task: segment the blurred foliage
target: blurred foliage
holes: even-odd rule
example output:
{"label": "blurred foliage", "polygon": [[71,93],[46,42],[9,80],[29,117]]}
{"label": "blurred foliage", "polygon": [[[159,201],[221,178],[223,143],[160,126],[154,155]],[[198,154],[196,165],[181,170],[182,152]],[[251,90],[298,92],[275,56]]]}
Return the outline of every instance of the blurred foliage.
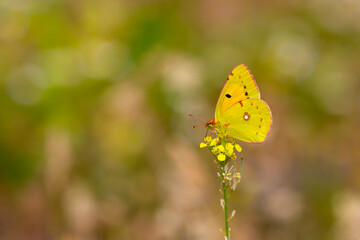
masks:
{"label": "blurred foliage", "polygon": [[205,133],[204,128],[190,129],[198,121],[187,117],[187,112],[212,120],[217,98],[229,72],[240,63],[248,65],[273,113],[274,123],[268,140],[262,145],[242,144],[245,163],[242,180],[232,202],[237,214],[230,226],[235,239],[309,239],[360,239],[360,177],[360,150],[358,146],[360,142],[360,67],[360,2],[355,0],[273,1],[270,6],[267,1],[204,0],[190,1],[118,1],[0,0],[0,239],[220,239],[222,234],[217,230],[222,221],[215,167],[209,154],[197,148]]}

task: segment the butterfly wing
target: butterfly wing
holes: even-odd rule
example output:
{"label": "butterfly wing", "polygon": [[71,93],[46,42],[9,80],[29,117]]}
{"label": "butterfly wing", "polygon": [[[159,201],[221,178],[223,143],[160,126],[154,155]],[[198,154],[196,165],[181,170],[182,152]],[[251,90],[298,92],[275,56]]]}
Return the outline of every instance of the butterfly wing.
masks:
{"label": "butterfly wing", "polygon": [[270,130],[272,123],[272,118],[270,109],[267,104],[263,101],[259,99],[246,99],[241,101],[240,101],[221,114],[220,115],[218,120],[222,125],[227,126],[227,132],[230,136],[246,142],[263,142],[266,138]]}
{"label": "butterfly wing", "polygon": [[229,75],[225,84],[220,94],[217,104],[215,112],[215,121],[218,121],[221,115],[225,112],[231,107],[238,102],[247,99],[260,99],[260,93],[257,85],[255,81],[253,76],[248,68],[243,63],[234,68]]}

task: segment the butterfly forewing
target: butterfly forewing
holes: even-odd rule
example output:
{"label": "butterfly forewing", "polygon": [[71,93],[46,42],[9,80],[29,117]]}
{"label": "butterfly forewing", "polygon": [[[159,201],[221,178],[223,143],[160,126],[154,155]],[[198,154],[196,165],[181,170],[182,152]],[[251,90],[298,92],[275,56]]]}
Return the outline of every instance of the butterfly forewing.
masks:
{"label": "butterfly forewing", "polygon": [[259,99],[247,99],[238,102],[229,109],[220,115],[219,122],[223,125],[227,126],[227,132],[230,136],[246,142],[263,142],[266,138],[268,134],[272,124],[272,119],[271,112],[267,104],[263,101]]}
{"label": "butterfly forewing", "polygon": [[243,64],[241,64],[234,68],[229,75],[227,80],[223,88],[218,100],[215,113],[215,120],[219,119],[219,116],[225,112],[231,107],[238,102],[243,100],[250,99],[260,99],[260,93],[256,83],[249,69]]}

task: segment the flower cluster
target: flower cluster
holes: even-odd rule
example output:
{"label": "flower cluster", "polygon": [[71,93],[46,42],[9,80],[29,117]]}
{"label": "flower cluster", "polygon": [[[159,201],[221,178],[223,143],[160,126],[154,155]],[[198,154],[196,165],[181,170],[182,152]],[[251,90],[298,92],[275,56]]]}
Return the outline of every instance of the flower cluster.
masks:
{"label": "flower cluster", "polygon": [[216,157],[218,161],[222,162],[225,161],[235,160],[236,158],[235,151],[234,153],[234,148],[239,152],[243,151],[242,150],[241,146],[234,141],[231,137],[221,138],[222,137],[217,137],[213,139],[212,138],[211,136],[208,136],[204,138],[204,142],[200,143],[200,148],[209,147],[210,150],[212,154]]}
{"label": "flower cluster", "polygon": [[226,134],[221,132],[217,132],[217,137],[215,138],[208,136],[204,138],[204,142],[200,143],[200,148],[208,147],[211,152],[217,160],[216,162],[218,163],[220,172],[218,174],[221,179],[227,186],[233,190],[235,190],[236,186],[240,181],[241,176],[241,172],[237,171],[235,167],[235,163],[236,155],[233,149],[235,149],[239,152],[243,151],[242,150],[241,146],[234,140]]}

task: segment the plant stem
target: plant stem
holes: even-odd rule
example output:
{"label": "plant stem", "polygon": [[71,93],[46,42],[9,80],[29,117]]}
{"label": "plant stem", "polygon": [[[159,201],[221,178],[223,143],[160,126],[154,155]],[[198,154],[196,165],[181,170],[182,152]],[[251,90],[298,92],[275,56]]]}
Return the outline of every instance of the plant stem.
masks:
{"label": "plant stem", "polygon": [[243,165],[243,161],[244,161],[243,157],[241,157],[241,161],[240,170],[240,174],[242,174]]}
{"label": "plant stem", "polygon": [[[222,176],[222,189],[224,201],[224,206],[223,208],[224,212],[225,228],[225,232],[226,240],[230,240],[229,223],[228,213],[227,198],[228,197],[227,192],[228,188],[224,180],[224,175],[223,174]],[[223,168],[221,168],[222,172],[222,174],[225,172]]]}

